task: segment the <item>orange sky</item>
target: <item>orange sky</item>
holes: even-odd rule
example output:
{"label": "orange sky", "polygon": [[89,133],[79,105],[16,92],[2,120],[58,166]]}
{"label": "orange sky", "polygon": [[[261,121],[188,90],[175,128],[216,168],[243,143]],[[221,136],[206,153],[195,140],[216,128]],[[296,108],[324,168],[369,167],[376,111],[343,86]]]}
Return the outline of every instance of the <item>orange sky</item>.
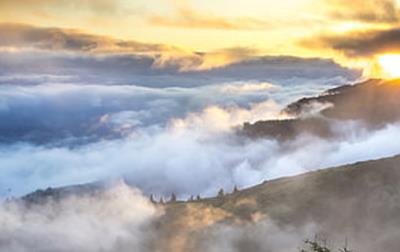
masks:
{"label": "orange sky", "polygon": [[72,0],[66,1],[58,0],[1,0],[0,5],[0,23],[20,23],[40,27],[52,27],[74,29],[80,33],[102,35],[115,39],[127,41],[133,40],[145,43],[160,44],[179,49],[179,54],[183,52],[211,52],[207,64],[216,66],[237,60],[237,55],[220,54],[228,48],[245,48],[252,52],[251,55],[292,55],[296,56],[332,58],[341,63],[352,66],[360,66],[376,73],[376,66],[366,66],[372,62],[375,64],[377,55],[396,52],[397,48],[377,50],[375,55],[360,54],[348,55],[355,50],[352,45],[342,44],[348,35],[350,42],[354,35],[364,32],[389,30],[398,28],[398,0],[285,0],[281,1],[271,0],[124,0]]}

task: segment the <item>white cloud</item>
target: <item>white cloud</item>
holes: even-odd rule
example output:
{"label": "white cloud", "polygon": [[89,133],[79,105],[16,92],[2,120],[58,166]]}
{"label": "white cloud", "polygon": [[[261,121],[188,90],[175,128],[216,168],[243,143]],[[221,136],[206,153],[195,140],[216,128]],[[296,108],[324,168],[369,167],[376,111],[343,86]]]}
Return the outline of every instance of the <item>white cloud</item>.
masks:
{"label": "white cloud", "polygon": [[107,251],[144,251],[143,247],[146,240],[146,229],[150,226],[150,222],[160,214],[155,208],[138,190],[130,188],[123,184],[119,184],[103,192],[93,195],[79,195],[69,197],[60,201],[49,201],[45,204],[26,206],[20,202],[0,203],[0,250],[11,252],[46,251],[86,251],[90,252]]}
{"label": "white cloud", "polygon": [[228,84],[221,87],[221,90],[228,93],[250,93],[257,92],[268,91],[272,89],[276,89],[280,87],[270,83],[263,82],[261,83],[240,83],[235,85],[233,84]]}
{"label": "white cloud", "polygon": [[[309,170],[329,167],[359,161],[399,154],[400,143],[393,141],[400,133],[400,125],[394,124],[377,131],[367,131],[359,124],[339,122],[334,126],[341,135],[336,139],[321,139],[310,136],[302,136],[291,142],[282,143],[267,139],[243,139],[232,132],[232,127],[244,120],[251,120],[257,110],[257,106],[246,110],[242,108],[230,108],[210,107],[199,113],[191,113],[184,119],[175,119],[165,127],[154,127],[138,129],[124,138],[118,140],[102,141],[73,148],[36,146],[25,144],[4,145],[0,150],[0,160],[2,167],[0,178],[4,183],[1,190],[12,188],[15,194],[26,193],[38,187],[56,186],[88,182],[113,177],[124,176],[132,183],[147,193],[163,194],[167,195],[174,192],[183,197],[193,194],[213,195],[221,186],[228,190],[236,184],[241,187],[250,186],[268,179],[298,174]],[[267,117],[271,110],[266,109],[262,117]],[[376,146],[385,146],[385,148],[376,148]]]}

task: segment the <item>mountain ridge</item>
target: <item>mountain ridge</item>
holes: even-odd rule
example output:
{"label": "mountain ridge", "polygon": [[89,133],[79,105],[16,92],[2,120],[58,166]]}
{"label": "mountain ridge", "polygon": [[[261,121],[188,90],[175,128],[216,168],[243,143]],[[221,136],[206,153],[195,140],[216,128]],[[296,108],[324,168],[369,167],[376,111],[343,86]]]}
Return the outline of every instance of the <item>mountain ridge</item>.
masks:
{"label": "mountain ridge", "polygon": [[371,79],[366,81],[352,85],[345,85],[330,89],[318,96],[302,98],[286,106],[280,113],[289,119],[277,120],[263,120],[252,123],[245,123],[238,132],[239,134],[253,138],[266,137],[276,138],[280,140],[290,140],[302,134],[311,134],[325,138],[332,138],[336,136],[335,131],[332,127],[332,121],[354,121],[359,122],[368,129],[378,129],[389,123],[397,122],[400,118],[400,83],[400,79],[387,80],[379,79]]}

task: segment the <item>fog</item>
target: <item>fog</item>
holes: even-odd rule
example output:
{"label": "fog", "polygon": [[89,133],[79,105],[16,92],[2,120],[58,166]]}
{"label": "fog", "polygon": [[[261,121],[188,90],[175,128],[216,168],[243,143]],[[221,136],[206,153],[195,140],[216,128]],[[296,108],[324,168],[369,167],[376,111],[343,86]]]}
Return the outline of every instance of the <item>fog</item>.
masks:
{"label": "fog", "polygon": [[[234,126],[251,119],[258,114],[263,118],[285,117],[276,113],[274,104],[266,102],[253,107],[248,110],[236,107],[228,109],[212,106],[199,113],[191,113],[181,119],[173,119],[164,127],[149,127],[133,131],[121,139],[101,141],[71,148],[61,146],[40,146],[24,143],[1,146],[0,162],[2,163],[1,184],[3,194],[22,195],[38,188],[53,187],[124,177],[130,184],[139,188],[146,194],[167,195],[175,193],[184,198],[194,194],[209,196],[215,195],[219,188],[230,190],[236,185],[242,188],[251,186],[266,180],[303,173],[307,171],[335,166],[359,161],[379,158],[398,154],[400,143],[393,141],[400,133],[399,124],[391,124],[379,130],[367,131],[360,122],[341,122],[331,123],[339,135],[334,139],[324,139],[309,135],[302,135],[291,141],[279,142],[274,139],[247,139],[235,134]],[[385,146],[385,148],[376,148],[376,146]]]}
{"label": "fog", "polygon": [[260,119],[268,119],[272,113],[276,114],[284,105],[304,95],[315,95],[322,91],[330,85],[323,86],[316,84],[304,83],[294,86],[283,86],[271,83],[250,82],[235,82],[221,83],[195,88],[153,88],[130,85],[116,85],[112,86],[96,85],[62,84],[44,84],[33,86],[26,86],[4,85],[0,87],[0,141],[8,143],[19,141],[43,144],[79,144],[113,138],[119,138],[139,128],[156,127],[164,127],[175,118],[184,118],[192,113],[199,113],[209,107],[214,106],[229,110],[247,111],[246,117],[236,119],[236,124],[242,124],[245,120],[254,121]]}
{"label": "fog", "polygon": [[130,188],[123,184],[116,184],[103,192],[95,194],[71,196],[60,201],[51,200],[41,205],[26,205],[19,201],[0,204],[0,250],[9,252],[50,251],[146,251],[146,239],[150,237],[150,223],[161,214],[138,190]]}

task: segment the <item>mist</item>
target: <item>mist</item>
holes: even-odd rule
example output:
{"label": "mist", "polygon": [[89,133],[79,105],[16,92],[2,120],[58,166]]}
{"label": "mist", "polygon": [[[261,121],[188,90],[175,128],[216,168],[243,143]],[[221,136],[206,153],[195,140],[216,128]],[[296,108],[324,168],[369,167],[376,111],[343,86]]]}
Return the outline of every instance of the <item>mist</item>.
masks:
{"label": "mist", "polygon": [[140,191],[122,184],[116,184],[102,192],[85,195],[76,195],[65,198],[59,201],[51,200],[39,205],[29,205],[21,201],[4,202],[0,204],[0,250],[12,252],[38,251],[42,252],[51,251],[146,251],[146,242],[150,235],[150,223],[162,213],[143,196]]}
{"label": "mist", "polygon": [[[34,86],[24,86],[4,85],[0,87],[0,141],[4,143],[23,142],[29,142],[39,144],[73,145],[113,138],[120,138],[138,129],[150,127],[165,127],[173,118],[183,118],[192,113],[199,113],[209,107],[215,106],[230,110],[248,110],[247,118],[237,118],[251,121],[262,119],[268,119],[272,113],[277,114],[285,104],[301,96],[305,93],[317,94],[323,91],[324,87],[304,83],[294,87],[288,87],[270,83],[250,82],[230,82],[217,84],[196,88],[152,88],[129,85],[106,86],[100,85],[56,84],[45,84]],[[236,124],[243,124],[238,119]],[[256,113],[251,116],[249,112]]]}
{"label": "mist", "polygon": [[[125,178],[128,183],[140,189],[147,195],[152,194],[167,196],[175,192],[181,199],[198,194],[212,197],[221,187],[229,191],[236,185],[242,188],[280,177],[295,175],[313,170],[395,155],[399,153],[400,143],[393,141],[400,132],[399,124],[389,124],[378,130],[367,130],[361,122],[349,122],[339,121],[331,123],[339,135],[334,139],[326,139],[304,134],[292,140],[280,142],[273,138],[251,139],[236,135],[235,126],[259,114],[263,118],[270,116],[271,118],[284,117],[273,109],[267,110],[275,104],[266,102],[253,107],[248,110],[236,107],[228,109],[217,107],[209,107],[200,113],[192,113],[181,119],[173,119],[164,127],[149,127],[136,130],[120,139],[106,140],[75,147],[40,146],[24,143],[1,146],[0,160],[2,164],[1,185],[4,198],[11,189],[10,196],[24,194],[39,188],[53,187],[84,183],[121,177]],[[385,146],[385,148],[376,148],[376,146]]]}

